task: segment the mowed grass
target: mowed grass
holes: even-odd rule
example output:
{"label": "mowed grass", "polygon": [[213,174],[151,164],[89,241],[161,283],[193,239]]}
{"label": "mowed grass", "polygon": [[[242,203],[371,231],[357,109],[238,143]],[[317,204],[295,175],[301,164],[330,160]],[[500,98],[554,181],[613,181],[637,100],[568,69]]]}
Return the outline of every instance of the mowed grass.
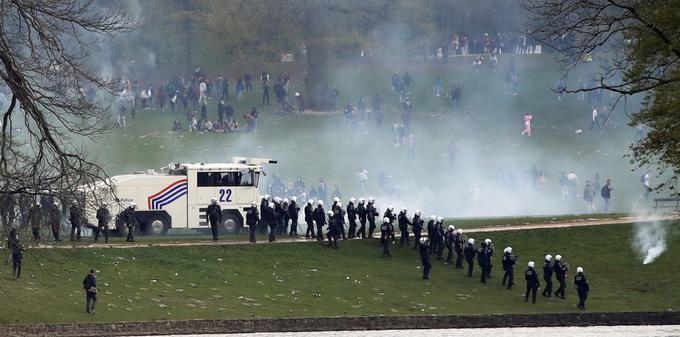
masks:
{"label": "mowed grass", "polygon": [[[577,266],[583,266],[591,283],[591,292],[588,304],[589,311],[663,311],[680,309],[680,278],[676,262],[680,257],[680,230],[676,224],[668,224],[668,249],[652,264],[642,265],[640,257],[630,246],[634,236],[634,225],[618,225],[489,233],[476,237],[478,242],[489,236],[495,243],[493,278],[488,284],[480,284],[478,268],[472,278],[433,259],[431,281],[422,281],[419,257],[413,249],[392,246],[392,258],[381,258],[381,249],[376,242],[364,241],[341,242],[337,251],[315,242],[305,243],[209,246],[124,249],[77,249],[29,250],[25,255],[25,265],[21,281],[12,281],[8,267],[3,267],[0,276],[0,293],[4,299],[0,311],[0,323],[11,324],[196,319],[388,315],[430,315],[496,313],[575,312],[576,297],[571,280]],[[522,271],[530,259],[540,265],[545,253],[562,254],[571,267],[566,300],[539,298],[537,304],[524,303]],[[99,270],[99,301],[96,315],[85,315],[81,281],[90,267]],[[509,244],[520,257],[515,288],[509,291],[501,287],[500,256],[503,248]]]}

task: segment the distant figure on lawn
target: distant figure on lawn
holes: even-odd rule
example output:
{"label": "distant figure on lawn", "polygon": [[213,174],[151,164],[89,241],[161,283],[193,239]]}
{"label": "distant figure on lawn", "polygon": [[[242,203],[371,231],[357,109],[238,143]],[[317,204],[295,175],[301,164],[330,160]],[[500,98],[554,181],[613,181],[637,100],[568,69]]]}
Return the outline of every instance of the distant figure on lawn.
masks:
{"label": "distant figure on lawn", "polygon": [[97,293],[96,274],[94,269],[91,269],[89,273],[86,276],[83,281],[83,287],[85,291],[86,295],[86,313],[96,313],[94,311],[97,299]]}

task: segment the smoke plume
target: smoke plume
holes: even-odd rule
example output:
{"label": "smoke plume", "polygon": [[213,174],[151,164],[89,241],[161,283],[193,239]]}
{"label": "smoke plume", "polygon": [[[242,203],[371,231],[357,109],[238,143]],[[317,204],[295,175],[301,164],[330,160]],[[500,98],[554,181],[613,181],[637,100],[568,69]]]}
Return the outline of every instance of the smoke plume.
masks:
{"label": "smoke plume", "polygon": [[667,246],[666,238],[667,236],[667,228],[665,224],[661,222],[653,221],[655,222],[642,223],[638,223],[634,225],[635,235],[634,247],[642,259],[642,264],[650,264],[666,250]]}

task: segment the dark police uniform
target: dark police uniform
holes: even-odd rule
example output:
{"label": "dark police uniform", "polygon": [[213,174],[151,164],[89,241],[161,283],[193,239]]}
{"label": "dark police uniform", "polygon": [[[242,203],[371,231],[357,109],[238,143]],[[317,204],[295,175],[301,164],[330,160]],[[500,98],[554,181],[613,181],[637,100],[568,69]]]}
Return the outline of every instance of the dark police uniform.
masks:
{"label": "dark police uniform", "polygon": [[323,227],[326,223],[326,216],[325,211],[321,205],[318,205],[316,209],[314,210],[313,214],[317,229],[317,241],[321,241],[324,240],[323,232],[322,231]]}
{"label": "dark police uniform", "polygon": [[374,203],[369,202],[366,208],[367,214],[367,220],[369,224],[368,235],[369,239],[373,239],[373,234],[376,228],[375,217],[378,216],[378,212],[375,208]]}
{"label": "dark police uniform", "polygon": [[398,216],[398,223],[401,234],[400,239],[400,245],[401,247],[410,245],[409,239],[409,235],[408,226],[412,224],[411,223],[404,212],[400,212]]}
{"label": "dark police uniform", "polygon": [[276,228],[276,217],[274,209],[267,205],[261,210],[263,222],[269,227],[269,233],[268,242],[275,242]]}
{"label": "dark police uniform", "polygon": [[481,272],[481,276],[480,280],[482,283],[486,283],[487,275],[486,271],[487,267],[490,262],[490,258],[488,248],[486,242],[482,242],[479,250],[477,256]]}
{"label": "dark police uniform", "polygon": [[71,223],[71,233],[70,240],[72,241],[76,240],[80,241],[81,237],[80,211],[76,205],[72,205],[69,212],[69,219]]}
{"label": "dark police uniform", "polygon": [[299,218],[298,214],[300,210],[301,209],[297,206],[296,202],[291,200],[291,201],[288,207],[288,215],[291,220],[291,226],[289,234],[291,236],[297,236],[298,234],[298,218]]}
{"label": "dark police uniform", "polygon": [[356,237],[356,233],[357,225],[356,221],[357,217],[357,212],[353,202],[350,201],[347,207],[346,206],[346,211],[349,224],[348,235],[349,238],[352,239]]}
{"label": "dark police uniform", "polygon": [[574,285],[577,291],[579,297],[579,301],[576,307],[582,310],[585,310],[585,303],[588,295],[589,289],[589,285],[585,276],[582,272],[576,274],[574,278]]}
{"label": "dark police uniform", "polygon": [[422,236],[422,229],[423,221],[421,220],[419,215],[414,215],[414,216],[411,223],[412,225],[412,230],[414,234],[415,243],[414,244],[414,249],[418,249],[418,248],[420,244],[420,239]]}
{"label": "dark police uniform", "polygon": [[474,259],[476,252],[474,245],[468,242],[465,246],[463,253],[466,261],[468,265],[468,277],[472,277]]}
{"label": "dark police uniform", "polygon": [[249,237],[249,242],[254,243],[256,242],[256,238],[255,234],[256,230],[259,220],[259,213],[256,207],[252,206],[247,210],[246,215],[246,223],[249,227],[250,236]]}
{"label": "dark police uniform", "polygon": [[532,302],[535,303],[536,301],[536,294],[539,287],[539,281],[538,274],[533,267],[528,267],[525,271],[526,289],[525,298],[525,302],[527,302],[531,292],[532,298]]}
{"label": "dark police uniform", "polygon": [[431,270],[432,266],[432,265],[429,260],[429,241],[428,244],[425,244],[421,245],[418,241],[418,246],[422,264],[423,268],[423,279],[429,279],[429,274]]}
{"label": "dark police uniform", "polygon": [[307,228],[305,236],[307,238],[315,238],[316,236],[314,232],[314,224],[313,220],[314,220],[313,214],[314,210],[312,204],[308,202],[304,209],[305,217],[305,221],[307,225]]}
{"label": "dark police uniform", "polygon": [[105,243],[108,243],[109,235],[109,229],[108,224],[110,220],[110,213],[108,209],[101,206],[97,211],[96,216],[98,223],[97,228],[95,232],[95,236],[94,241],[97,242],[100,234],[103,234],[105,239]]}
{"label": "dark police uniform", "polygon": [[555,274],[556,278],[560,284],[559,287],[555,293],[556,297],[563,299],[565,299],[566,279],[568,267],[561,262],[556,260],[553,266],[553,270]]}
{"label": "dark police uniform", "polygon": [[502,281],[502,285],[507,287],[507,289],[511,289],[514,284],[514,266],[516,263],[516,259],[514,255],[508,252],[505,252],[502,257],[502,261],[504,272],[503,280]]}
{"label": "dark police uniform", "polygon": [[456,253],[456,261],[455,268],[458,269],[462,269],[463,267],[463,253],[465,241],[465,237],[461,234],[456,233],[454,237],[454,249]]}
{"label": "dark police uniform", "polygon": [[455,235],[453,230],[447,230],[444,235],[444,244],[447,250],[447,254],[446,263],[448,264],[452,264],[453,260],[453,247],[454,239]]}
{"label": "dark police uniform", "polygon": [[357,207],[356,206],[356,211],[358,215],[360,224],[360,226],[356,234],[356,236],[362,239],[366,238],[366,227],[365,227],[367,219],[367,210],[363,203],[359,203]]}
{"label": "dark police uniform", "polygon": [[136,226],[137,219],[135,214],[136,212],[132,207],[128,206],[122,213],[122,218],[128,231],[126,242],[134,242],[134,233]]}
{"label": "dark police uniform", "polygon": [[211,203],[206,210],[206,218],[210,223],[213,240],[218,240],[218,227],[222,220],[222,214],[221,207],[217,203],[213,204]]}
{"label": "dark police uniform", "polygon": [[383,248],[383,257],[387,256],[391,256],[390,254],[389,247],[392,239],[393,233],[392,227],[390,223],[388,221],[387,223],[383,222],[381,225],[380,229],[381,233],[380,243],[382,244]]}
{"label": "dark police uniform", "polygon": [[546,285],[542,294],[545,297],[551,297],[553,284],[552,280],[553,268],[551,262],[547,260],[544,261],[543,270],[543,278],[546,283]]}

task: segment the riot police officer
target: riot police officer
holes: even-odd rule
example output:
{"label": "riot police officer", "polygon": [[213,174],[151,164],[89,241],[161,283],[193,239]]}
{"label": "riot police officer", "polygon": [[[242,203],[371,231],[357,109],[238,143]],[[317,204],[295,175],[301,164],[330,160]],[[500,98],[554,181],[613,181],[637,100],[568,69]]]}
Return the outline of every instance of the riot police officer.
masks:
{"label": "riot police officer", "polygon": [[480,246],[480,248],[477,254],[478,262],[480,269],[481,273],[480,282],[485,283],[486,283],[487,273],[486,275],[487,266],[490,262],[489,252],[487,246],[487,242],[483,241]]}
{"label": "riot police officer", "polygon": [[433,239],[434,239],[436,243],[436,247],[437,247],[435,251],[437,260],[442,260],[443,256],[444,244],[444,236],[445,232],[444,228],[443,217],[438,217],[434,225],[435,226],[434,231],[434,235]]}
{"label": "riot police officer", "polygon": [[369,239],[373,239],[373,235],[376,228],[375,217],[379,215],[375,207],[374,202],[375,204],[375,199],[371,196],[368,201],[368,204],[366,208],[367,216],[367,220],[369,224],[368,235]]}
{"label": "riot police officer", "polygon": [[316,236],[314,232],[314,219],[313,215],[314,209],[313,207],[314,201],[313,199],[309,199],[304,209],[305,219],[307,226],[305,237],[306,238],[315,238]]}
{"label": "riot police officer", "polygon": [[538,274],[534,268],[534,262],[530,261],[525,271],[526,289],[525,298],[525,302],[527,302],[531,292],[532,297],[532,301],[535,305],[536,301],[536,294],[539,287],[539,281]]}
{"label": "riot police officer", "polygon": [[349,224],[348,237],[350,239],[352,239],[356,237],[356,232],[357,226],[356,221],[357,217],[357,213],[355,205],[356,199],[352,197],[349,200],[348,206],[346,207],[346,211]]}
{"label": "riot police officer", "polygon": [[574,285],[577,291],[579,297],[579,301],[576,307],[581,310],[585,310],[585,302],[586,302],[589,290],[589,285],[588,283],[582,267],[577,267],[576,272],[574,279]]}
{"label": "riot police officer", "polygon": [[507,247],[504,251],[502,258],[502,263],[504,271],[504,277],[503,275],[502,285],[507,287],[508,290],[511,289],[514,284],[514,266],[517,262],[517,258],[512,254],[512,247]]}
{"label": "riot police officer", "polygon": [[447,253],[446,264],[450,265],[453,261],[453,248],[455,233],[455,226],[450,224],[447,230],[444,235],[444,244],[447,250]]}
{"label": "riot police officer", "polygon": [[254,243],[256,242],[256,236],[255,234],[259,219],[259,213],[256,206],[256,202],[254,200],[248,209],[246,213],[246,223],[249,228],[250,235],[249,236],[249,242]]}
{"label": "riot police officer", "polygon": [[435,237],[435,229],[436,219],[437,219],[435,215],[431,215],[430,219],[427,224],[427,231],[428,237],[430,240],[430,254],[434,251],[436,251],[437,247],[436,248],[437,241]]}
{"label": "riot police officer", "polygon": [[486,280],[491,278],[491,273],[493,257],[494,248],[493,243],[491,239],[487,238],[488,239],[485,239],[486,248],[488,257],[484,272],[486,276]]}
{"label": "riot police officer", "polygon": [[366,237],[366,227],[367,215],[368,213],[365,204],[365,199],[360,197],[358,205],[356,208],[356,212],[359,218],[360,226],[356,234],[357,237],[363,239]]}
{"label": "riot police officer", "polygon": [[325,211],[323,207],[323,200],[318,200],[317,203],[317,207],[314,211],[313,214],[314,220],[316,224],[317,230],[317,241],[323,241],[324,239],[322,230],[324,225],[326,224],[326,216]]}
{"label": "riot police officer", "polygon": [[548,254],[545,256],[543,268],[543,278],[546,283],[546,285],[542,294],[545,297],[551,297],[553,284],[552,279],[553,270],[552,263],[552,256]]}
{"label": "riot police officer", "polygon": [[218,228],[221,223],[222,219],[222,212],[221,208],[218,204],[216,198],[212,198],[210,204],[206,210],[206,219],[210,222],[210,226],[212,234],[213,240],[216,241],[218,240]]}
{"label": "riot police officer", "polygon": [[275,203],[270,201],[265,208],[261,210],[262,214],[262,217],[269,228],[268,242],[272,242],[276,241],[276,237],[277,221],[275,211]]}
{"label": "riot police officer", "polygon": [[110,220],[110,213],[105,203],[103,203],[96,213],[96,217],[98,222],[97,227],[95,231],[95,236],[94,241],[97,242],[100,234],[103,234],[105,239],[105,243],[108,243],[109,235],[109,229],[108,224]]}
{"label": "riot police officer", "polygon": [[416,246],[418,246],[422,264],[423,268],[423,279],[429,280],[429,274],[431,270],[432,266],[429,260],[429,244],[430,242],[428,238],[422,237]]}
{"label": "riot police officer", "polygon": [[393,236],[393,228],[388,217],[384,217],[380,229],[381,233],[380,242],[383,247],[383,253],[382,257],[391,257],[389,249]]}
{"label": "riot police officer", "polygon": [[260,215],[259,228],[260,234],[265,234],[267,231],[268,227],[268,223],[265,218],[265,211],[264,211],[268,206],[270,197],[269,195],[265,195],[261,198],[260,207]]}
{"label": "riot police officer", "polygon": [[282,199],[278,197],[274,197],[274,204],[275,224],[276,228],[275,229],[276,234],[281,234],[285,233],[284,228],[284,209],[282,205]]}
{"label": "riot police officer", "polygon": [[408,226],[413,224],[411,222],[407,216],[407,208],[403,208],[398,215],[397,219],[401,235],[400,238],[400,247],[410,246]]}
{"label": "riot police officer", "polygon": [[135,242],[134,238],[134,234],[137,222],[136,215],[136,204],[132,201],[127,208],[123,211],[122,218],[127,228],[128,233],[127,237],[126,242]]}
{"label": "riot police officer", "polygon": [[290,213],[288,212],[290,203],[290,201],[288,198],[284,198],[281,204],[282,220],[281,232],[280,234],[284,235],[289,233],[288,230],[289,223],[290,217]]}
{"label": "riot police officer", "polygon": [[327,216],[328,214],[328,233],[327,231],[328,246],[337,249],[338,247],[337,242],[340,235],[340,227],[343,226],[342,209],[337,207],[336,207],[334,211],[328,211]]}
{"label": "riot police officer", "polygon": [[42,219],[42,213],[38,204],[39,203],[33,202],[28,213],[28,221],[32,230],[33,241],[37,241],[41,240],[40,230]]}
{"label": "riot police officer", "polygon": [[288,208],[288,215],[291,221],[291,226],[289,234],[291,236],[297,236],[298,234],[298,214],[300,210],[300,209],[297,205],[296,200],[297,202],[297,197],[293,196],[290,201]]}
{"label": "riot police officer", "polygon": [[454,249],[456,253],[456,261],[455,268],[458,269],[462,269],[463,267],[463,252],[466,239],[463,235],[463,233],[462,229],[457,229],[456,232],[453,243],[454,243]]}
{"label": "riot police officer", "polygon": [[49,220],[52,233],[54,237],[55,241],[61,241],[60,237],[61,221],[62,214],[61,209],[59,202],[55,201],[53,205],[49,210]]}
{"label": "riot police officer", "polygon": [[337,228],[339,236],[341,236],[343,240],[347,240],[347,237],[345,229],[345,212],[342,208],[342,202],[338,200],[337,205],[337,206],[333,212],[337,216],[338,222],[339,224]]}
{"label": "riot police officer", "polygon": [[[421,220],[421,212],[420,210],[416,210],[414,214],[414,216],[411,222],[412,226],[412,230],[414,234],[414,249],[418,249],[419,246],[422,233],[423,225],[423,220]],[[428,247],[429,245],[429,239],[428,241]]]}
{"label": "riot police officer", "polygon": [[555,255],[555,262],[553,266],[553,270],[555,274],[556,278],[560,284],[559,287],[555,293],[556,297],[563,299],[565,299],[566,280],[568,270],[568,266],[562,262],[562,255]]}
{"label": "riot police officer", "polygon": [[74,200],[71,207],[69,211],[69,219],[71,223],[71,230],[70,241],[76,241],[74,240],[81,241],[81,217],[79,208],[76,200]]}
{"label": "riot police officer", "polygon": [[472,277],[473,269],[474,258],[476,253],[476,249],[474,245],[475,241],[474,238],[470,238],[465,246],[463,253],[467,264],[468,264],[468,277]]}

